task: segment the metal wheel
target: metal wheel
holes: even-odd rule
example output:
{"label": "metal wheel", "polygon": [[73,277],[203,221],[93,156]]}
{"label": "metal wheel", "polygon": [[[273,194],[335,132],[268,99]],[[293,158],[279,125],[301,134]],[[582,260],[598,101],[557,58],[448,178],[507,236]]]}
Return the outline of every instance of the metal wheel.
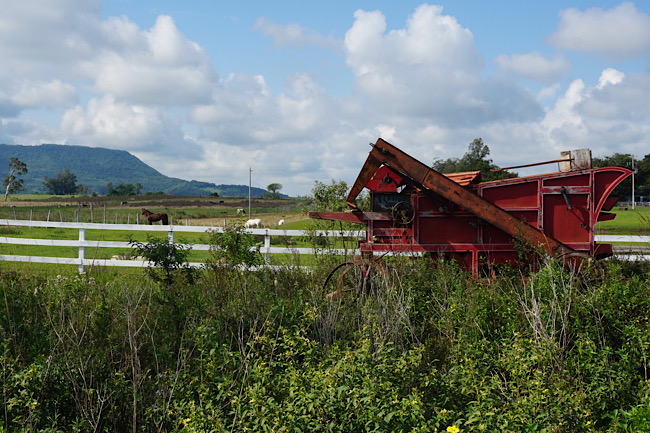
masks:
{"label": "metal wheel", "polygon": [[575,251],[560,256],[560,258],[569,271],[580,280],[583,285],[587,286],[592,283],[600,281],[604,278],[604,267],[599,261],[590,255],[584,252]]}
{"label": "metal wheel", "polygon": [[381,288],[386,286],[386,279],[388,275],[388,269],[385,263],[381,260],[356,257],[353,261],[345,262],[338,265],[329,273],[323,285],[324,292],[329,300],[339,299],[346,295],[351,293],[357,296],[371,293]]}
{"label": "metal wheel", "polygon": [[391,215],[394,221],[402,225],[408,225],[413,221],[415,214],[412,207],[410,203],[406,201],[400,201],[393,206],[391,210]]}

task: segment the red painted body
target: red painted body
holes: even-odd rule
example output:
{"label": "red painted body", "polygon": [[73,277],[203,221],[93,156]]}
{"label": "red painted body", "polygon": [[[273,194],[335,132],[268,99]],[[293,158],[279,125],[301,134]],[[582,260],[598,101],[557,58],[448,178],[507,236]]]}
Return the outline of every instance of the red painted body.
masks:
{"label": "red painted body", "polygon": [[[441,184],[440,174],[431,169],[418,181],[414,173],[421,169],[420,163],[380,139],[368,159],[348,197],[351,207],[362,186],[371,190],[371,212],[312,212],[309,217],[357,222],[367,225],[367,236],[359,245],[362,252],[380,253],[389,252],[418,252],[437,253],[457,260],[475,275],[501,264],[519,264],[535,260],[536,255],[522,256],[521,251],[526,245],[545,249],[549,253],[583,252],[599,259],[612,254],[611,245],[596,243],[594,237],[595,222],[611,219],[616,215],[607,213],[619,198],[611,196],[613,189],[632,172],[621,167],[594,168],[576,171],[554,173],[475,184],[476,176],[469,173],[446,176],[454,181],[452,186],[466,190],[450,189],[446,179]],[[388,149],[397,163],[380,156]]]}

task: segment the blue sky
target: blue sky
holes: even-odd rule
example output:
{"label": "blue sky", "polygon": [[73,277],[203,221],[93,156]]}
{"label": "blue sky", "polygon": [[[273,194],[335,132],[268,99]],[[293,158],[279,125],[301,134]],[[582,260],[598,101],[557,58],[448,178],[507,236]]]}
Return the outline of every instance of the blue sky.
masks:
{"label": "blue sky", "polygon": [[127,150],[166,175],[211,182],[248,184],[248,167],[253,169],[253,185],[263,187],[276,181],[284,185],[283,192],[293,195],[309,194],[315,181],[354,180],[367,154],[369,144],[381,136],[427,164],[436,158],[460,157],[474,138],[481,137],[491,150],[491,158],[502,167],[558,158],[560,150],[591,148],[596,157],[619,152],[641,156],[650,153],[648,138],[650,114],[650,7],[647,2],[583,1],[566,2],[470,1],[439,3],[376,1],[299,2],[295,1],[192,2],[135,0],[0,0],[0,59],[0,143],[34,145],[45,143],[84,145]]}

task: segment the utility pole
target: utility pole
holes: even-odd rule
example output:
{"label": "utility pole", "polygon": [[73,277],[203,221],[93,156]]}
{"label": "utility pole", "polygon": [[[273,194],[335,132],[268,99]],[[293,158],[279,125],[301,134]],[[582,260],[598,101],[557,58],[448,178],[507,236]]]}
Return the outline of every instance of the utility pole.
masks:
{"label": "utility pole", "polygon": [[252,218],[251,207],[251,183],[252,171],[252,167],[249,167],[249,210],[249,219]]}
{"label": "utility pole", "polygon": [[634,209],[634,172],[636,171],[634,168],[634,155],[632,155],[632,209]]}

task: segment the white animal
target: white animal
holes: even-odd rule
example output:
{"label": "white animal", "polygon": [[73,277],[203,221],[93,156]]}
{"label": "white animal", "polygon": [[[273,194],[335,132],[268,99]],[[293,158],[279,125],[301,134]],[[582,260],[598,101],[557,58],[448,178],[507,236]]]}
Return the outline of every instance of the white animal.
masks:
{"label": "white animal", "polygon": [[245,228],[260,228],[261,226],[261,219],[249,219],[244,225]]}
{"label": "white animal", "polygon": [[238,208],[236,212],[236,214],[246,214],[246,211],[242,208]]}
{"label": "white animal", "polygon": [[113,255],[110,260],[131,260],[148,261],[149,259],[139,256],[119,255]]}
{"label": "white animal", "polygon": [[285,220],[283,219],[281,219],[278,223],[278,225],[282,225],[285,224]]}

